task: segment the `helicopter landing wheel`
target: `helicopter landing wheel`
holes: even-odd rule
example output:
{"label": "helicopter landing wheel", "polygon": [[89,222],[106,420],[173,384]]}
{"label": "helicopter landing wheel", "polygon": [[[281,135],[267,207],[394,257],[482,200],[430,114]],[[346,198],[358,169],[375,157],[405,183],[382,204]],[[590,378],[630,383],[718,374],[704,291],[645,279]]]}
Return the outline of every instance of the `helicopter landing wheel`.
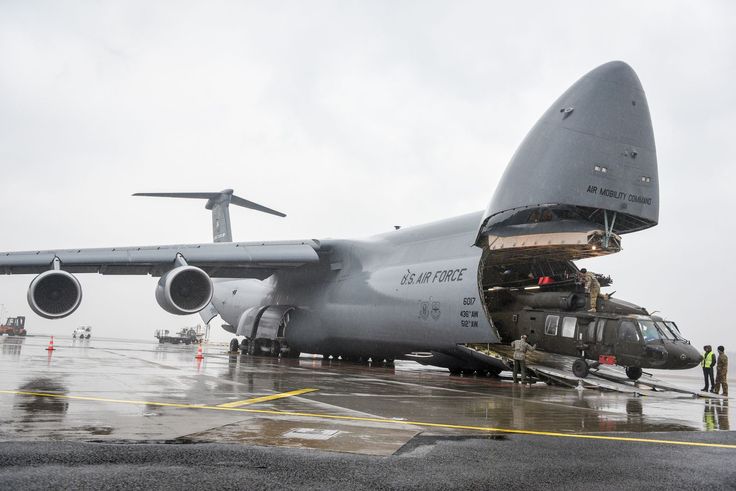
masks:
{"label": "helicopter landing wheel", "polygon": [[587,377],[589,372],[589,368],[587,363],[584,359],[580,358],[574,361],[572,368],[573,373],[576,377],[583,378]]}
{"label": "helicopter landing wheel", "polygon": [[634,380],[638,380],[642,375],[642,369],[637,367],[627,367],[625,370],[627,375],[629,379]]}

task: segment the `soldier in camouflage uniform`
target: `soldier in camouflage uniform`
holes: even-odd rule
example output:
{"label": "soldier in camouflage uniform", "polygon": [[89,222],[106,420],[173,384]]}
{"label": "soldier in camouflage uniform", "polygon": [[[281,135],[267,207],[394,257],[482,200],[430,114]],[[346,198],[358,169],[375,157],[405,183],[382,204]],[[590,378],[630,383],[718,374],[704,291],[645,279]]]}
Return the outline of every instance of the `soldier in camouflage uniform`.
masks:
{"label": "soldier in camouflage uniform", "polygon": [[722,386],[724,396],[728,396],[727,369],[728,371],[728,358],[725,354],[725,350],[723,346],[718,346],[718,356],[716,364],[716,377],[712,392],[718,394]]}
{"label": "soldier in camouflage uniform", "polygon": [[513,379],[514,383],[518,383],[517,375],[520,370],[521,372],[522,384],[529,382],[531,385],[531,382],[527,379],[526,364],[526,352],[535,350],[536,345],[533,346],[527,343],[527,335],[522,335],[520,339],[512,342],[510,346],[514,349],[513,358],[514,362],[513,371]]}
{"label": "soldier in camouflage uniform", "polygon": [[600,285],[594,274],[592,272],[588,272],[586,268],[582,268],[580,271],[583,284],[584,284],[586,293],[590,292],[590,307],[589,312],[596,312],[597,301],[600,291]]}

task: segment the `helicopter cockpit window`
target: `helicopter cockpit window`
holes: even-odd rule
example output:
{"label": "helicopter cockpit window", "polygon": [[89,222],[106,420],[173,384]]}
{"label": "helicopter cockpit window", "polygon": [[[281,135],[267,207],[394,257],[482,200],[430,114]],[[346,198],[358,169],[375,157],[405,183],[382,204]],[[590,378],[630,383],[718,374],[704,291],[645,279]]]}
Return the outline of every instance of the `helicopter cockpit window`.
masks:
{"label": "helicopter cockpit window", "polygon": [[665,321],[664,323],[670,330],[675,337],[679,340],[684,340],[684,339],[675,323],[671,321]]}
{"label": "helicopter cockpit window", "polygon": [[555,336],[557,333],[559,321],[559,316],[552,315],[548,315],[546,319],[545,326],[545,334]]}
{"label": "helicopter cockpit window", "polygon": [[634,323],[629,321],[625,321],[621,323],[619,330],[619,339],[623,341],[630,342],[640,342],[639,333]]}
{"label": "helicopter cockpit window", "polygon": [[661,336],[665,339],[671,340],[675,340],[677,339],[676,335],[662,322],[656,321],[654,323],[658,330]]}
{"label": "helicopter cockpit window", "polygon": [[661,339],[659,332],[654,324],[654,322],[650,320],[639,321],[639,323],[645,342],[649,342],[659,340]]}
{"label": "helicopter cockpit window", "polygon": [[562,330],[561,334],[563,337],[572,338],[575,336],[575,330],[577,321],[577,317],[563,317]]}

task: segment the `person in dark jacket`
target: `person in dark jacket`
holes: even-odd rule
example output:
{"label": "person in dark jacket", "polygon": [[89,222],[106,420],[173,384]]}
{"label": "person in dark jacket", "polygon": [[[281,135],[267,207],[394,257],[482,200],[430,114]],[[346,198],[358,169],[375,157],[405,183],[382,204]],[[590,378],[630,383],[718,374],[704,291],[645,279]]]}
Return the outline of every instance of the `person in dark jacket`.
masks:
{"label": "person in dark jacket", "polygon": [[[713,368],[716,363],[716,359],[715,355],[712,351],[712,348],[709,344],[704,347],[704,352],[702,361],[701,366],[703,370],[704,378],[704,388],[701,390],[704,392],[708,392],[710,388],[714,388],[714,379]],[[710,380],[710,386],[708,385]]]}

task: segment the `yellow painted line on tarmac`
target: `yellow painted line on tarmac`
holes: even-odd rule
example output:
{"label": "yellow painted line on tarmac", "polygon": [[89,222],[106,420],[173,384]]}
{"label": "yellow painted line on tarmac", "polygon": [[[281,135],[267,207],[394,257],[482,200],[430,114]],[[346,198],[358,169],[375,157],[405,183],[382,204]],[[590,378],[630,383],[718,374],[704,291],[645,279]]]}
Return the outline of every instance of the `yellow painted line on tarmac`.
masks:
{"label": "yellow painted line on tarmac", "polygon": [[0,394],[23,395],[78,400],[130,404],[227,411],[282,416],[302,417],[349,421],[357,421],[449,429],[458,429],[485,432],[556,437],[595,440],[661,444],[700,447],[736,449],[736,444],[726,444],[628,437],[538,431],[466,425],[397,420],[385,418],[378,418],[285,411],[234,407],[212,406],[205,405],[128,400],[66,395],[49,393],[11,390],[0,390]]}
{"label": "yellow painted line on tarmac", "polygon": [[295,396],[316,391],[319,389],[307,388],[272,395],[259,397],[217,405],[220,408],[234,408],[272,400]]}

